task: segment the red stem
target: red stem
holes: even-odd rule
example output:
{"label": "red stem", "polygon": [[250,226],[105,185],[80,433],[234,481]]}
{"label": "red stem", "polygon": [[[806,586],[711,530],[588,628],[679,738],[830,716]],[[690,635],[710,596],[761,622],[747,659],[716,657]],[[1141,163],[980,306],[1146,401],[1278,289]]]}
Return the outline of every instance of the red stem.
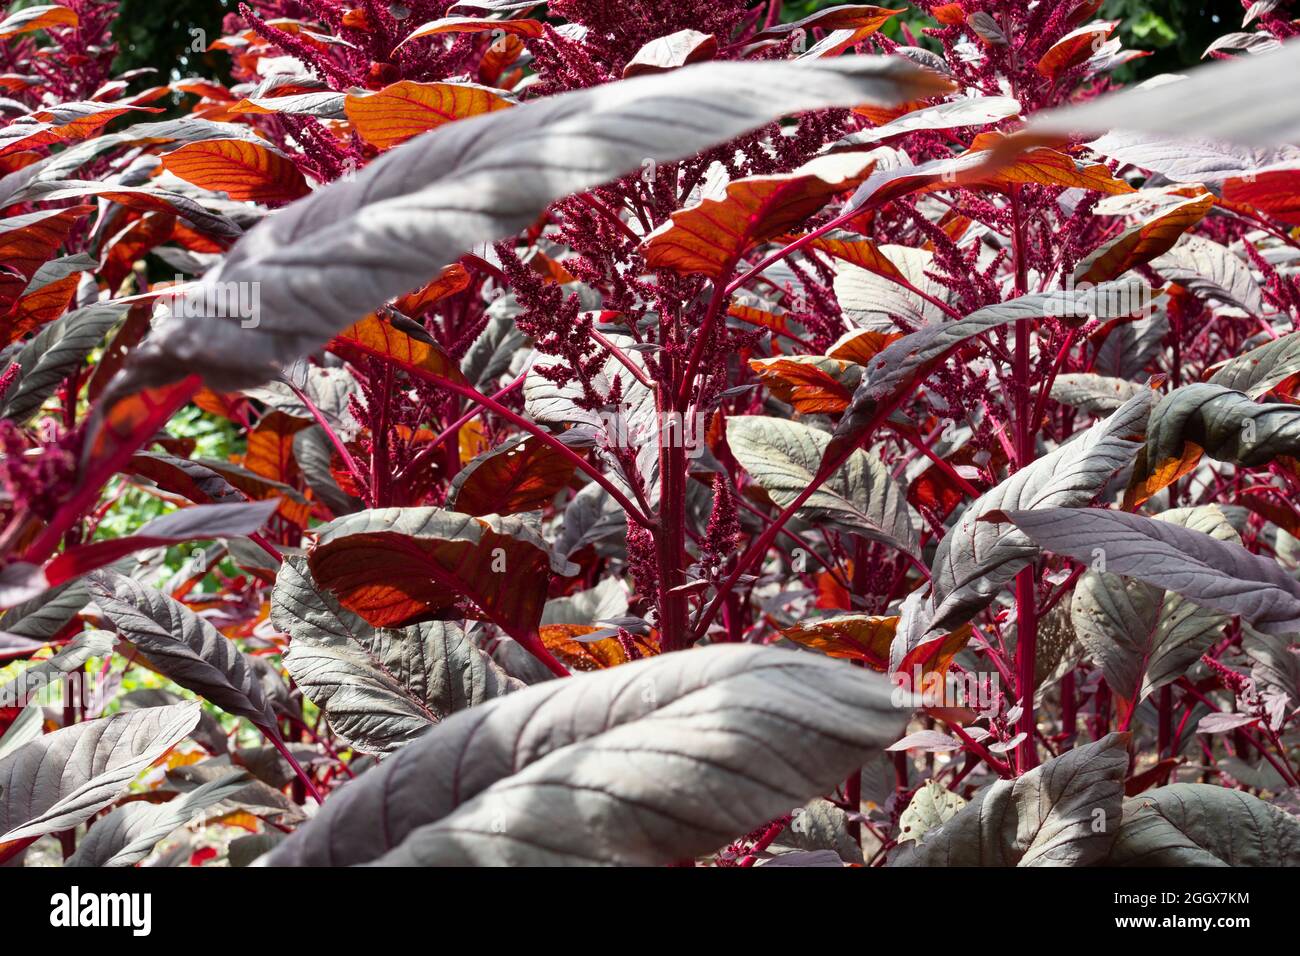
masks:
{"label": "red stem", "polygon": [[[473,408],[447,427],[415,455],[403,470],[403,475],[415,475],[427,460],[435,455],[442,444],[457,435],[460,429],[479,416],[486,410],[482,405]],[[509,384],[493,394],[492,398],[499,401],[523,384],[527,375],[526,370]]]}
{"label": "red stem", "polygon": [[305,770],[289,750],[278,733],[274,728],[258,724],[254,724],[257,728],[285,759],[303,784],[308,794],[319,804],[323,805],[324,799]]}
{"label": "red stem", "polygon": [[[906,395],[905,390],[881,405],[869,421],[856,442],[830,459],[824,460],[812,481],[777,517],[741,557],[730,575],[718,590],[713,599],[703,612],[694,630],[693,640],[697,641],[704,635],[719,611],[728,594],[752,565],[764,555],[784,526],[817,490],[830,478],[858,447],[870,440],[880,423],[884,422]],[[920,563],[919,568],[927,575],[930,570]]]}
{"label": "red stem", "polygon": [[[1022,711],[1016,730],[1024,736],[1018,748],[1018,767],[1022,773],[1038,765],[1034,700],[1036,668],[1037,617],[1036,600],[1036,565],[1032,562],[1017,574],[1015,581],[1017,640],[1016,650],[1017,688]],[[1015,351],[1013,369],[1013,398],[1016,406],[1015,423],[1015,463],[1017,470],[1027,467],[1033,458],[1035,425],[1030,398],[1030,359],[1031,319],[1023,319],[1015,324]],[[1017,296],[1027,294],[1027,278],[1018,191],[1013,185],[1008,194],[1012,218],[1012,240]]]}
{"label": "red stem", "polygon": [[657,524],[647,517],[600,471],[558,439],[533,422],[470,386],[454,382],[428,370],[411,367],[412,372],[486,408],[537,438],[568,460],[603,488],[624,510],[633,520],[647,528],[654,528]]}
{"label": "red stem", "polygon": [[789,815],[772,822],[750,849],[750,852],[736,865],[740,867],[752,867],[758,859],[758,855],[764,851],[786,828],[792,819]]}
{"label": "red stem", "polygon": [[358,488],[368,488],[368,482],[345,444],[330,425],[320,410],[305,392],[286,378],[286,383],[296,396],[304,405],[323,430],[334,448],[339,454],[341,458]]}
{"label": "red stem", "polygon": [[0,845],[0,864],[4,864],[20,854],[40,837],[32,837],[21,840],[12,842],[8,844]]}

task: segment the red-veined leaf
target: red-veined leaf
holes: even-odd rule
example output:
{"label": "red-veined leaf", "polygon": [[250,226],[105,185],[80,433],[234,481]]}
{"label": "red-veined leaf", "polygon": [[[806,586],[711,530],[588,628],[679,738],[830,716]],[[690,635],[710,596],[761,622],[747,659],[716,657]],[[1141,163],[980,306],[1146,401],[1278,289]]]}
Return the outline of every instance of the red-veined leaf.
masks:
{"label": "red-veined leaf", "polygon": [[808,622],[782,631],[783,636],[801,645],[819,650],[831,657],[862,661],[874,670],[881,672],[888,670],[889,650],[899,620],[897,616],[876,616],[853,614]]}
{"label": "red-veined leaf", "polygon": [[363,94],[349,94],[345,103],[347,117],[364,140],[379,149],[386,150],[428,131],[452,122],[505,109],[513,105],[512,101],[497,91],[471,84],[443,83],[420,83],[412,81],[399,81],[375,93]]}
{"label": "red-veined leaf", "polygon": [[1214,196],[1207,193],[1178,203],[1163,210],[1150,219],[1126,230],[1118,237],[1104,244],[1083,260],[1075,270],[1075,281],[1093,283],[1106,282],[1119,277],[1129,270],[1146,263],[1170,250],[1184,233],[1200,222],[1214,205]]}
{"label": "red-veined leaf", "polygon": [[[796,356],[751,360],[749,365],[777,398],[792,405],[799,414],[838,414],[848,407],[861,372],[853,362],[822,356],[797,355]],[[849,374],[856,369],[857,374]]]}
{"label": "red-veined leaf", "polygon": [[[332,351],[350,360],[367,355],[392,361],[399,367],[417,374],[422,371],[463,384],[465,380],[458,364],[453,361],[439,345],[426,335],[420,338],[399,329],[373,314],[338,334],[328,346]],[[419,331],[413,324],[408,326],[413,334]]]}
{"label": "red-veined leaf", "polygon": [[162,156],[163,167],[176,176],[202,188],[217,192],[225,192],[234,200],[278,203],[306,196],[310,190],[302,174],[290,160],[268,147],[245,141],[216,139],[186,144]]}
{"label": "red-veined leaf", "polygon": [[728,184],[723,199],[705,198],[697,205],[673,213],[669,221],[647,236],[644,243],[646,260],[652,267],[672,269],[683,274],[703,274],[719,280],[749,248],[802,222],[838,192],[854,187],[869,175],[876,158],[852,153],[819,157],[794,172],[782,175],[747,177]]}
{"label": "red-veined leaf", "polygon": [[392,627],[435,618],[466,600],[532,651],[540,646],[535,637],[552,574],[567,574],[573,567],[552,555],[538,533],[517,516],[474,517],[431,507],[366,511],[340,518],[319,529],[318,543],[309,556],[313,578],[337,595],[342,604],[376,626]]}
{"label": "red-veined leaf", "polygon": [[398,44],[398,48],[412,41],[432,36],[447,34],[491,32],[531,39],[540,39],[545,33],[545,24],[539,20],[527,19],[506,19],[500,20],[463,16],[443,18],[426,23],[419,27]]}
{"label": "red-veined leaf", "polygon": [[449,507],[463,514],[478,516],[493,514],[507,515],[543,509],[568,485],[575,471],[575,463],[532,435],[512,439],[474,460],[454,479],[447,499]]}
{"label": "red-veined leaf", "polygon": [[1113,32],[1119,21],[1103,21],[1079,27],[1058,41],[1041,57],[1036,65],[1038,72],[1050,79],[1056,79],[1063,73],[1088,60],[1099,50],[1100,46]]}

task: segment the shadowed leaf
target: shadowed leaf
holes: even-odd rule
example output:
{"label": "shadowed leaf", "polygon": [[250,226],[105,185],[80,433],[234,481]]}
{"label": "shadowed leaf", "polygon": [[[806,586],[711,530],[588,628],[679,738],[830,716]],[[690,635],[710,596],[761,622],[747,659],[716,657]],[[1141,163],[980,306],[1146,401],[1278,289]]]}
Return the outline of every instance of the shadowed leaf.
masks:
{"label": "shadowed leaf", "polygon": [[1300,823],[1293,816],[1249,794],[1224,787],[1196,784],[1175,784],[1147,792],[1125,802],[1123,823],[1106,864],[1116,866],[1169,867],[1268,866],[1300,866]]}
{"label": "shadowed leaf", "polygon": [[1083,866],[1104,862],[1119,829],[1124,779],[1128,764],[1128,734],[1110,734],[1099,741],[1074,748],[1013,780],[1000,780],[978,792],[967,805],[945,822],[929,830],[920,841],[907,843],[889,863],[895,866]]}
{"label": "shadowed leaf", "polygon": [[733,645],[692,650],[536,686],[451,718],[330,799],[314,820],[283,842],[268,859],[272,865],[343,865],[361,863],[543,865],[565,863],[653,865],[708,852],[833,786],[896,736],[904,723],[882,678],[838,662],[777,650]]}
{"label": "shadowed leaf", "polygon": [[1107,572],[1129,577],[1178,594],[1198,604],[1241,617],[1263,633],[1284,634],[1300,632],[1300,584],[1275,561],[1253,554],[1234,542],[1220,540],[1195,530],[1133,514],[1108,510],[1068,508],[1009,512],[1004,515],[1043,549],[1089,564],[1104,554]]}
{"label": "shadowed leaf", "polygon": [[201,707],[196,701],[167,707],[151,708],[80,723],[44,735],[0,759],[0,844],[67,829],[84,821],[125,793],[137,776],[179,742],[195,727]]}
{"label": "shadowed leaf", "polygon": [[122,636],[136,646],[157,670],[181,686],[195,692],[232,715],[246,717],[259,726],[273,728],[277,720],[250,659],[212,625],[175,600],[153,588],[114,572],[100,571],[89,579],[92,598]]}
{"label": "shadowed leaf", "polygon": [[350,744],[370,753],[392,753],[453,712],[523,687],[521,683],[508,676],[466,637],[460,625],[439,621],[415,625],[399,630],[377,629],[340,605],[335,597],[315,584],[304,559],[290,557],[281,566],[272,596],[271,620],[292,638],[284,663],[291,677],[313,703],[324,711],[332,729]]}

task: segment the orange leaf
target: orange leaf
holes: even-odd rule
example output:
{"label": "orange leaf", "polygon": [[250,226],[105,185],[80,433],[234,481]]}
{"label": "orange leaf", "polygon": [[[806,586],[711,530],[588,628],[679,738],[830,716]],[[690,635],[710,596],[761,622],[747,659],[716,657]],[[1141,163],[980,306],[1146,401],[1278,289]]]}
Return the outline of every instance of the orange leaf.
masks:
{"label": "orange leaf", "polygon": [[862,661],[875,671],[883,672],[888,669],[889,650],[897,628],[899,616],[874,616],[855,614],[825,619],[783,630],[782,634],[796,643],[822,651],[829,656]]}
{"label": "orange leaf", "polygon": [[540,510],[549,505],[559,491],[568,485],[576,468],[574,462],[535,437],[526,436],[510,441],[473,461],[453,480],[448,506],[461,513],[470,515],[511,514]]}
{"label": "orange leaf", "polygon": [[443,299],[466,289],[470,283],[470,275],[464,267],[457,263],[446,267],[437,278],[424,287],[397,300],[394,306],[401,313],[410,317],[417,317],[430,306]]}
{"label": "orange leaf", "polygon": [[372,314],[337,335],[329,346],[330,350],[351,361],[361,354],[392,361],[399,367],[418,375],[422,371],[463,384],[467,383],[458,365],[429,337],[418,338],[398,329]]}
{"label": "orange leaf", "polygon": [[[955,242],[959,241],[973,223],[971,218],[957,213],[950,209],[938,223],[942,230]],[[928,251],[934,252],[936,248],[933,240],[927,240],[922,247]]]}
{"label": "orange leaf", "polygon": [[1123,504],[1124,510],[1132,510],[1144,503],[1156,494],[1193,470],[1202,456],[1204,450],[1198,445],[1189,441],[1184,444],[1180,457],[1167,459],[1148,469],[1145,447],[1139,451],[1130,483],[1126,490]]}
{"label": "orange leaf", "polygon": [[[907,498],[914,507],[927,509],[940,521],[945,520],[961,502],[967,499],[967,492],[944,470],[931,463],[908,487]],[[992,453],[982,453],[975,446],[968,444],[945,456],[945,460],[955,468],[974,465],[979,457],[986,457],[985,467],[995,470],[1005,463],[1005,451],[1000,443],[993,443]],[[974,485],[975,479],[968,479]]]}
{"label": "orange leaf", "polygon": [[162,166],[176,176],[204,189],[226,192],[233,200],[265,202],[287,201],[302,197],[310,191],[302,174],[290,160],[265,146],[241,140],[210,140],[186,144],[162,157]]}
{"label": "orange leaf", "polygon": [[1129,184],[1114,177],[1106,166],[1101,164],[1081,164],[1065,153],[1043,147],[1027,151],[1012,164],[970,185],[984,185],[1005,188],[1014,184],[1032,184],[1070,188],[1080,188],[1111,194],[1121,194],[1136,191]]}
{"label": "orange leaf", "polygon": [[179,92],[193,95],[211,100],[223,102],[233,101],[234,97],[225,87],[220,84],[200,79],[186,79],[172,84],[171,88]]}
{"label": "orange leaf", "polygon": [[1040,59],[1036,65],[1037,72],[1051,79],[1055,79],[1063,73],[1089,59],[1099,48],[1101,43],[1112,34],[1119,21],[1107,21],[1085,25],[1071,32],[1055,43]]}
{"label": "orange leaf", "polygon": [[15,306],[10,328],[0,334],[0,341],[7,337],[15,340],[61,316],[69,307],[79,285],[82,274],[78,272],[64,277],[20,297]]}
{"label": "orange leaf", "polygon": [[960,26],[966,23],[966,13],[959,3],[947,3],[933,8],[930,12],[933,17],[941,23],[951,26]]}
{"label": "orange leaf", "polygon": [[515,70],[512,75],[503,79],[502,75],[508,67],[515,63],[525,51],[524,41],[516,36],[507,36],[489,46],[479,65],[479,78],[484,83],[497,88],[506,89],[513,89],[521,75],[521,71]]}
{"label": "orange leaf", "polygon": [[535,272],[541,275],[549,282],[560,284],[568,284],[576,281],[575,277],[569,272],[561,262],[537,250],[528,261],[529,267]]}
{"label": "orange leaf", "polygon": [[249,471],[273,481],[292,485],[298,474],[298,467],[293,451],[293,435],[312,424],[307,420],[293,418],[280,411],[273,411],[263,417],[249,434],[243,464]]}
{"label": "orange leaf", "polygon": [[50,259],[64,242],[75,224],[96,208],[89,205],[79,205],[65,208],[35,212],[0,220],[0,262],[21,274],[30,281],[38,269]]}
{"label": "orange leaf", "polygon": [[155,765],[164,767],[169,770],[179,767],[193,765],[207,759],[208,754],[200,748],[184,752],[174,749],[169,752],[159,761]]}
{"label": "orange leaf", "polygon": [[1214,204],[1214,195],[1207,193],[1200,196],[1180,202],[1163,210],[1150,220],[1128,229],[1093,253],[1080,264],[1075,275],[1075,282],[1101,283],[1117,278],[1130,269],[1144,264],[1168,251],[1184,233],[1202,220]]}
{"label": "orange leaf", "polygon": [[260,819],[247,811],[233,811],[212,821],[212,823],[242,829],[252,833],[258,833],[260,829]]}
{"label": "orange leaf", "polygon": [[134,110],[153,113],[162,112],[156,108],[127,106],[88,102],[40,110],[25,117],[28,122],[11,124],[0,132],[0,157],[26,150],[32,150],[89,136],[112,120]]}
{"label": "orange leaf", "polygon": [[853,396],[854,389],[841,380],[855,363],[822,356],[795,356],[753,360],[749,363],[760,379],[780,400],[792,405],[800,414],[838,414],[846,409]]}
{"label": "orange leaf", "polygon": [[[979,176],[964,185],[975,186],[988,186],[1005,189],[1012,185],[1032,184],[1070,188],[1081,188],[1112,194],[1130,193],[1135,191],[1133,187],[1112,175],[1107,167],[1101,164],[1081,164],[1068,154],[1046,147],[1036,147],[1015,156],[1014,161],[989,175]],[[993,153],[1003,148],[1007,137],[1002,133],[990,132],[976,136],[968,153],[987,152]]]}
{"label": "orange leaf", "polygon": [[895,341],[903,337],[903,333],[887,333],[871,330],[861,329],[848,332],[834,344],[828,353],[829,357],[846,361],[865,366],[878,354]]}
{"label": "orange leaf", "polygon": [[[435,618],[450,611],[464,617],[466,600],[474,605],[517,640],[528,641],[539,623],[551,578],[549,554],[532,542],[497,530],[504,519],[467,518],[454,512],[407,508],[409,535],[390,525],[391,530],[367,530],[361,514],[335,523],[350,522],[359,529],[349,534],[347,523],[336,537],[325,536],[309,556],[311,572],[321,585],[334,592],[342,604],[377,627],[398,627]],[[434,515],[414,526],[414,515]]]}
{"label": "orange leaf", "polygon": [[844,238],[822,237],[809,243],[810,247],[874,273],[890,279],[906,279],[891,260],[872,242],[864,238]]}
{"label": "orange leaf", "polygon": [[463,467],[489,449],[490,444],[481,418],[476,418],[459,429],[458,434],[458,442],[460,461]]}
{"label": "orange leaf", "polygon": [[727,185],[724,199],[705,199],[696,205],[673,213],[669,220],[646,237],[644,245],[647,262],[653,267],[671,269],[683,274],[703,274],[716,280],[729,271],[737,259],[755,245],[796,225],[818,210],[838,192],[856,186],[870,174],[876,160],[859,154],[846,153],[819,157],[790,174],[742,178]]}
{"label": "orange leaf", "polygon": [[373,30],[374,26],[371,22],[365,8],[355,8],[345,12],[341,21],[341,25],[351,29],[366,30]]}
{"label": "orange leaf", "polygon": [[771,329],[777,332],[788,332],[788,324],[784,316],[776,313],[754,307],[731,304],[728,309],[728,315],[745,323]]}
{"label": "orange leaf", "polygon": [[544,625],[539,629],[543,644],[563,663],[573,671],[597,671],[625,663],[630,659],[617,638],[605,638],[593,641],[581,641],[577,639],[596,632],[599,628],[587,625],[560,624],[556,625]]}
{"label": "orange leaf", "polygon": [[300,527],[306,526],[310,513],[310,506],[305,497],[294,488],[284,483],[265,477],[237,464],[217,460],[201,459],[200,464],[219,475],[248,498],[255,501],[279,500],[276,514],[287,521]]}
{"label": "orange leaf", "polygon": [[20,10],[12,14],[0,23],[0,40],[39,30],[45,30],[55,26],[77,26],[79,22],[78,14],[74,10],[63,6],[43,5]]}
{"label": "orange leaf", "polygon": [[819,29],[831,31],[852,30],[855,38],[843,45],[851,45],[877,31],[896,15],[905,12],[907,8],[889,9],[871,5],[837,5],[822,10],[794,22],[775,25],[752,37],[752,41],[783,38],[797,31]]}
{"label": "orange leaf", "polygon": [[507,108],[512,105],[510,100],[490,88],[469,84],[443,83],[420,83],[412,81],[399,81],[377,92],[366,94],[349,94],[345,102],[345,110],[357,133],[367,142],[379,149],[386,150],[418,135],[450,122]]}
{"label": "orange leaf", "polygon": [[[964,624],[956,630],[940,638],[923,642],[904,655],[901,665],[896,673],[902,676],[901,687],[910,687],[914,693],[923,690],[929,676],[946,674],[954,658],[969,642],[973,633],[971,624]],[[922,683],[918,686],[915,679],[919,672]]]}
{"label": "orange leaf", "polygon": [[[828,571],[822,570],[815,575],[817,594],[815,601],[815,606],[820,609],[831,610],[851,610],[852,606],[851,596],[846,588],[841,586],[837,578]],[[851,577],[853,570],[852,561],[847,561],[846,566],[846,573]]]}
{"label": "orange leaf", "polygon": [[34,164],[44,158],[38,151],[22,151],[20,152],[7,152],[0,156],[0,174],[6,175]]}
{"label": "orange leaf", "polygon": [[201,380],[193,375],[177,383],[120,397],[108,405],[98,402],[91,412],[92,434],[88,447],[83,450],[80,473],[85,486],[97,489],[128,462],[137,449],[144,445],[197,390]]}
{"label": "orange leaf", "polygon": [[1257,171],[1253,176],[1230,178],[1223,183],[1222,196],[1227,201],[1256,209],[1291,225],[1300,225],[1300,170],[1295,169]]}
{"label": "orange leaf", "polygon": [[239,405],[246,403],[245,399],[237,394],[221,394],[204,387],[193,397],[193,403],[204,411],[215,416],[242,424],[242,419],[239,413]]}
{"label": "orange leaf", "polygon": [[857,115],[863,116],[877,126],[882,126],[907,114],[924,108],[929,104],[923,100],[912,100],[895,106],[863,105],[854,107],[852,112]]}
{"label": "orange leaf", "polygon": [[117,288],[126,276],[130,274],[135,263],[152,249],[170,240],[176,231],[176,216],[170,213],[159,213],[149,212],[129,224],[105,243],[105,250],[101,250],[102,263],[99,278],[111,288]]}
{"label": "orange leaf", "polygon": [[461,16],[463,17],[448,17],[426,23],[418,28],[398,44],[399,47],[414,40],[441,34],[493,32],[500,36],[510,35],[530,39],[540,39],[544,34],[545,30],[543,22],[530,19],[493,20]]}

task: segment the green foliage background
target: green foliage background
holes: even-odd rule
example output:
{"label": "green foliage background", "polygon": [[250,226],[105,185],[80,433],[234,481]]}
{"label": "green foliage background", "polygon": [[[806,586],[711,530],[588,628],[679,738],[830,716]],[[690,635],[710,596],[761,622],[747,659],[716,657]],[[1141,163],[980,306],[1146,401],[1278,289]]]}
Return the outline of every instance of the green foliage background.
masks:
{"label": "green foliage background", "polygon": [[114,36],[120,51],[115,65],[118,72],[151,66],[159,71],[159,81],[166,82],[172,75],[181,76],[225,77],[229,67],[229,57],[223,53],[197,53],[192,51],[196,37],[192,30],[203,31],[198,36],[205,46],[222,35],[221,24],[225,15],[235,9],[236,0],[121,0],[119,17],[114,26]]}

